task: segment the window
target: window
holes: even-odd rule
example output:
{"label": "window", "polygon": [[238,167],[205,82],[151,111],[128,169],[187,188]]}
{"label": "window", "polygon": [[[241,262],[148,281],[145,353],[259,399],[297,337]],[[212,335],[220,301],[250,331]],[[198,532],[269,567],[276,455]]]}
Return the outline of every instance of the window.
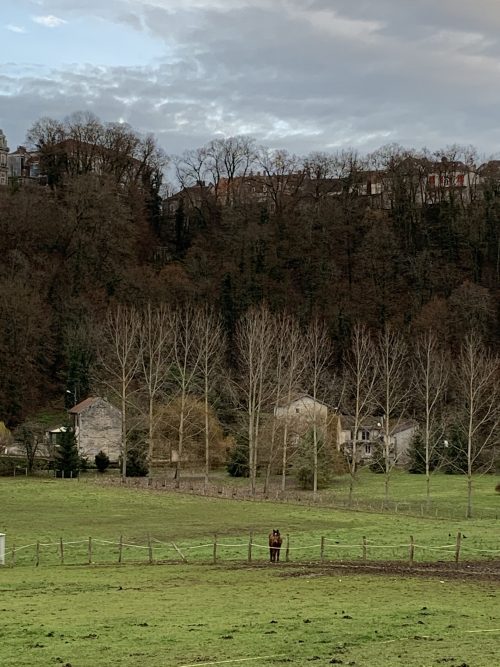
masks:
{"label": "window", "polygon": [[459,187],[463,187],[464,185],[464,174],[458,174],[456,177],[456,185]]}
{"label": "window", "polygon": [[428,181],[429,187],[434,188],[436,184],[436,177],[435,175],[431,175],[430,177],[429,175]]}
{"label": "window", "polygon": [[361,440],[364,441],[369,441],[370,439],[370,433],[368,430],[364,429],[361,432]]}
{"label": "window", "polygon": [[365,453],[366,455],[370,455],[371,453],[371,444],[365,444]]}
{"label": "window", "polygon": [[299,414],[300,413],[300,409],[298,408],[296,408],[296,413]]}

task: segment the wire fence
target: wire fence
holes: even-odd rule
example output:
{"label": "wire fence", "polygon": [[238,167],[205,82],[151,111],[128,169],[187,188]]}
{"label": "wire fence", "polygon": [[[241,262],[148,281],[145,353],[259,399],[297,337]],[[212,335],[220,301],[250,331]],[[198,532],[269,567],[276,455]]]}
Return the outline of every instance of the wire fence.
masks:
{"label": "wire fence", "polygon": [[[205,484],[202,479],[189,479],[174,480],[167,478],[128,478],[124,481],[119,477],[105,479],[98,479],[97,483],[107,486],[123,486],[154,491],[176,492],[184,494],[238,500],[267,502],[285,504],[298,504],[304,506],[320,506],[343,510],[378,513],[388,513],[442,519],[460,519],[467,516],[466,500],[462,506],[456,502],[444,503],[425,502],[406,500],[378,500],[356,497],[350,500],[344,490],[333,491],[328,489],[318,492],[314,498],[312,492],[293,487],[285,491],[271,484],[267,490],[257,489],[253,494],[248,485],[238,486],[216,482]],[[496,520],[500,519],[500,506],[497,502],[489,507],[482,506],[474,511],[474,518]]]}
{"label": "wire fence", "polygon": [[[5,555],[5,566],[103,565],[133,563],[171,563],[175,562],[203,564],[233,562],[263,563],[270,559],[270,547],[265,536],[251,534],[245,537],[221,537],[217,535],[201,542],[176,542],[148,535],[143,544],[120,536],[116,540],[91,537],[73,540],[38,541],[23,545],[7,544]],[[334,538],[322,536],[309,544],[303,536],[286,534],[277,555],[280,561],[300,563],[358,561],[367,563],[388,561],[405,562],[409,564],[440,561],[459,562],[500,559],[500,548],[482,548],[469,539],[465,544],[462,533],[458,532],[453,542],[441,545],[422,544],[411,535],[407,541],[395,541],[391,543],[377,543],[365,537],[359,542],[343,543]]]}

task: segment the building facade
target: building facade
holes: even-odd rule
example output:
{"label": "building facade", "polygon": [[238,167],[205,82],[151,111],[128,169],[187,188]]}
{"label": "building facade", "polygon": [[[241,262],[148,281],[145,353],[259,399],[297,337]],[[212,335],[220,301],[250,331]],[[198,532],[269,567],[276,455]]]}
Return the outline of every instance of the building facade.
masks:
{"label": "building facade", "polygon": [[120,456],[121,448],[121,412],[104,398],[98,397],[90,397],[79,403],[69,410],[74,426],[78,449],[81,455],[92,461],[96,455],[101,451],[107,454],[111,462],[117,462]]}
{"label": "building facade", "polygon": [[8,168],[7,163],[9,150],[4,132],[0,128],[0,186],[5,186],[8,182]]}

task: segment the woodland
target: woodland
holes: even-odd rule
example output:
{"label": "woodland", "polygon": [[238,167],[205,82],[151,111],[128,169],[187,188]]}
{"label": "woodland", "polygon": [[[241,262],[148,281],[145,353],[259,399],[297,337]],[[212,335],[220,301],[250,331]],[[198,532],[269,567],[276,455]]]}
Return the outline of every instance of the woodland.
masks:
{"label": "woodland", "polygon": [[[434,154],[387,145],[368,157],[353,152],[313,153],[304,157],[260,147],[248,137],[219,139],[181,156],[166,156],[153,137],[142,137],[128,126],[106,125],[90,115],[76,114],[63,122],[42,118],[26,133],[29,147],[40,152],[41,169],[48,177],[48,186],[12,184],[0,191],[0,359],[0,419],[14,428],[46,406],[85,397],[111,377],[102,376],[103,333],[116,312],[184,312],[188,309],[209,308],[224,339],[222,385],[214,404],[222,431],[229,433],[245,400],[230,383],[241,375],[242,323],[249,321],[249,313],[266,312],[266,317],[291,318],[306,340],[317,325],[329,343],[324,363],[332,377],[344,377],[360,326],[375,341],[392,331],[411,352],[429,331],[455,365],[474,340],[494,366],[499,339],[500,219],[500,179],[488,178],[465,197],[451,194],[432,204],[418,203],[412,185],[411,168],[436,160],[471,165],[475,159],[472,149],[453,147]],[[381,207],[355,187],[368,170],[376,169],[391,177],[389,205]],[[269,197],[262,202],[244,192],[228,198],[227,191],[239,176],[257,173],[267,176]],[[164,197],[206,183],[210,185],[210,195],[194,203],[184,197],[173,212],[163,205]],[[335,197],[310,187],[307,199],[296,181],[307,177],[313,183],[336,181]],[[409,417],[422,417],[412,390],[407,405]],[[445,400],[452,403],[458,391],[449,389]]]}

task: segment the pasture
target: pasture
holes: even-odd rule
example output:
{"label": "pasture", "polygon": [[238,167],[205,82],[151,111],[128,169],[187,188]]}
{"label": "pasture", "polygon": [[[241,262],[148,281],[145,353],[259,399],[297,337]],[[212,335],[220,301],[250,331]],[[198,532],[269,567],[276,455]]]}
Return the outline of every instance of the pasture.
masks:
{"label": "pasture", "polygon": [[[0,665],[70,665],[74,667],[138,665],[177,667],[207,663],[243,665],[318,665],[339,664],[372,667],[408,666],[489,667],[499,663],[500,615],[498,603],[499,583],[495,576],[475,580],[458,572],[455,576],[381,575],[328,569],[328,561],[361,556],[358,548],[352,555],[334,544],[360,544],[363,536],[387,549],[372,549],[369,559],[406,559],[406,549],[395,550],[392,546],[406,543],[410,534],[423,544],[446,544],[459,529],[465,534],[464,558],[487,557],[486,550],[500,550],[498,523],[495,519],[453,520],[333,510],[329,508],[228,500],[102,486],[88,482],[15,478],[0,480],[0,532],[7,533],[7,564],[11,543],[28,544],[38,540],[56,544],[61,536],[69,542],[89,537],[108,541],[122,535],[130,544],[144,544],[149,533],[156,537],[155,560],[179,560],[174,551],[162,553],[160,544],[174,542],[188,553],[188,563],[145,565],[146,552],[126,551],[124,565],[116,565],[116,547],[95,551],[93,565],[76,565],[86,560],[85,544],[68,549],[65,566],[58,565],[57,550],[42,548],[40,567],[34,567],[31,551],[13,567],[0,568],[1,616]],[[268,550],[255,550],[252,564],[246,563],[249,532],[264,546],[272,526],[292,535],[290,564],[267,565]],[[218,565],[210,564],[211,550],[188,548],[208,543],[216,531],[222,544],[241,544],[241,549],[220,549]],[[332,540],[323,564],[318,564],[319,552],[306,547],[318,544],[321,535]],[[453,559],[449,553],[417,552],[417,560]]]}

